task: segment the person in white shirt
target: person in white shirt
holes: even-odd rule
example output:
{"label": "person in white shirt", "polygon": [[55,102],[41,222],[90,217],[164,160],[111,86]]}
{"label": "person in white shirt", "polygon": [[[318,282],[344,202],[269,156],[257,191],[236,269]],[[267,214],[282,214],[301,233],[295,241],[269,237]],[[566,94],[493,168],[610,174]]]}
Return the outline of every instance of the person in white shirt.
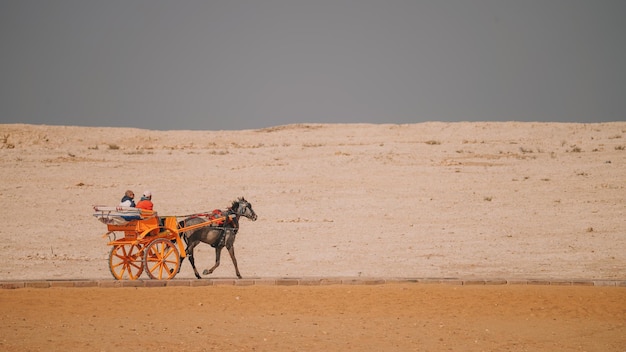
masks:
{"label": "person in white shirt", "polygon": [[130,190],[126,190],[125,194],[121,200],[119,206],[130,207],[135,207],[134,196],[134,192]]}

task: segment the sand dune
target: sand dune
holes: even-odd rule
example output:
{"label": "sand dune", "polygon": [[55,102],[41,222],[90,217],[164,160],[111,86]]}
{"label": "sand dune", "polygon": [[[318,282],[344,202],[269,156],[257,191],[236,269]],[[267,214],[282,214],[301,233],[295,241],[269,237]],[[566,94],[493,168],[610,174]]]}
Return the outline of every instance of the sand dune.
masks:
{"label": "sand dune", "polygon": [[[411,277],[625,279],[626,216],[626,123],[572,124],[507,122],[503,123],[426,123],[406,125],[290,125],[258,130],[230,131],[162,131],[122,128],[98,128],[0,124],[0,190],[2,261],[0,280],[109,278],[105,226],[92,217],[92,205],[116,205],[126,189],[152,191],[155,207],[161,215],[182,215],[226,207],[235,197],[246,196],[260,217],[255,223],[243,219],[236,244],[240,269],[244,277],[358,276]],[[213,249],[203,245],[195,252],[199,269],[212,265]],[[215,277],[235,277],[231,262],[225,257]],[[185,262],[179,278],[193,278],[190,266]]]}

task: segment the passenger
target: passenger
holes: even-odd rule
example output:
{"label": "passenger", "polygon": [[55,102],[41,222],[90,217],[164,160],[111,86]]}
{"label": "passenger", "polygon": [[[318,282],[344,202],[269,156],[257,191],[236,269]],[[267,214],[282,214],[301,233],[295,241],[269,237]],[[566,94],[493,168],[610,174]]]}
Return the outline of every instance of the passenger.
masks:
{"label": "passenger", "polygon": [[128,207],[135,207],[134,196],[134,192],[130,190],[126,190],[125,194],[121,200],[119,206]]}
{"label": "passenger", "polygon": [[147,190],[143,194],[140,201],[136,204],[136,208],[138,208],[148,210],[153,210],[153,204],[151,200],[151,192]]}
{"label": "passenger", "polygon": [[[136,204],[136,208],[153,211],[153,204],[151,200],[151,193],[149,190],[145,190],[143,194],[140,201]],[[159,227],[163,227],[164,222],[163,218],[157,216],[158,225]],[[153,231],[150,233],[154,235],[158,234],[159,230],[157,229]],[[154,212],[155,217],[156,216],[156,212]]]}

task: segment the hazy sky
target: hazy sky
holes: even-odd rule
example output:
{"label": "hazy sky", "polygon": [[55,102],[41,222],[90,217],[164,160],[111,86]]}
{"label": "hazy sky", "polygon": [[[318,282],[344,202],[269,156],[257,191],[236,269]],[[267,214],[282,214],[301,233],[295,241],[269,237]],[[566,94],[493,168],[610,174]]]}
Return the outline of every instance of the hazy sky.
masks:
{"label": "hazy sky", "polygon": [[590,0],[432,0],[428,1],[364,0],[227,0],[221,1],[143,0],[0,0],[0,123],[137,127],[153,129],[250,129],[294,123],[411,123],[427,121],[544,121],[577,122],[626,121],[626,1]]}

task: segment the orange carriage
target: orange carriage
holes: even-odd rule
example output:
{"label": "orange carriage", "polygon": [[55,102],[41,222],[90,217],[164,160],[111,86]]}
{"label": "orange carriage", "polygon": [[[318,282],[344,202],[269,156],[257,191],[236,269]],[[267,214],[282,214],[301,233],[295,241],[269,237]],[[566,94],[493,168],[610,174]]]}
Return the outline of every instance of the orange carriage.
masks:
{"label": "orange carriage", "polygon": [[179,271],[182,260],[186,255],[184,244],[181,238],[182,233],[204,227],[222,223],[226,217],[211,217],[205,222],[185,227],[179,226],[178,216],[166,216],[160,217],[153,211],[127,207],[94,206],[94,216],[99,220],[107,225],[108,232],[102,236],[109,238],[108,245],[112,246],[108,257],[109,269],[114,278],[118,280],[128,279],[135,280],[139,278],[144,271],[151,279],[166,280],[174,278]]}

